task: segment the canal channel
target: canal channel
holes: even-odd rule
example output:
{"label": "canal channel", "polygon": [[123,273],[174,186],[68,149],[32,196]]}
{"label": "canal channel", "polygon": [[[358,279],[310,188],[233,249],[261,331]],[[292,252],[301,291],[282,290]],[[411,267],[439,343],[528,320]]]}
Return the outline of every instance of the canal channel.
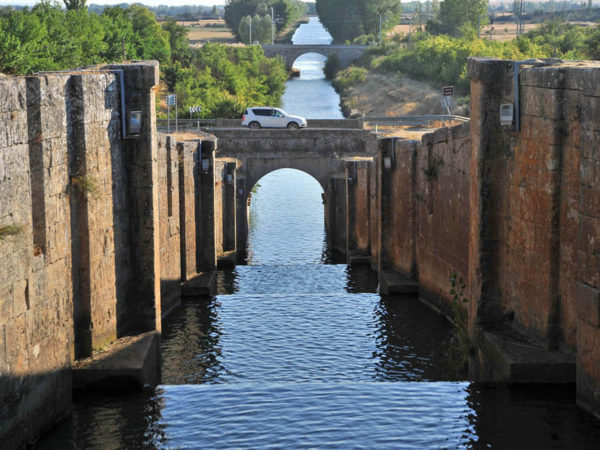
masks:
{"label": "canal channel", "polygon": [[[573,388],[481,386],[452,371],[446,354],[453,330],[448,322],[413,296],[384,296],[377,294],[377,276],[367,268],[336,264],[326,245],[320,184],[304,173],[286,169],[268,174],[257,185],[252,199],[247,264],[218,274],[218,293],[215,297],[188,299],[163,322],[162,351],[162,386],[142,393],[114,396],[83,394],[76,396],[73,414],[58,431],[41,443],[43,448],[461,448],[596,448],[600,439],[599,423],[575,406]],[[338,96],[322,75],[323,57],[307,54],[295,63],[302,75],[288,82],[282,106],[286,111],[312,118],[342,118]],[[299,28],[293,43],[328,43],[331,39],[315,17]]]}

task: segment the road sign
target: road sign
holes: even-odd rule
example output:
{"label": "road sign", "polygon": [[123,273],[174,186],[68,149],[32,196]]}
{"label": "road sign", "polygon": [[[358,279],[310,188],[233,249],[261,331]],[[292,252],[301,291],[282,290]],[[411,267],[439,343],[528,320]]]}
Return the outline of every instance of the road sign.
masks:
{"label": "road sign", "polygon": [[202,107],[200,106],[192,106],[190,107],[189,108],[189,113],[191,114],[196,113],[200,113],[202,111]]}
{"label": "road sign", "polygon": [[454,87],[452,86],[445,86],[442,88],[443,94],[443,96],[447,97],[452,96],[453,96],[454,92]]}
{"label": "road sign", "polygon": [[176,95],[174,94],[169,94],[171,95],[167,95],[167,105],[170,106],[174,106],[176,103]]}

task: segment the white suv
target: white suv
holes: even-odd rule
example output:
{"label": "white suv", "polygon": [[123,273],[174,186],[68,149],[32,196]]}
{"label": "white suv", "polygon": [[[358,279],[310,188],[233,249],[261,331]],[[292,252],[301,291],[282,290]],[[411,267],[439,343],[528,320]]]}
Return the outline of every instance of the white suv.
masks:
{"label": "white suv", "polygon": [[267,128],[286,128],[295,129],[307,127],[307,122],[305,118],[298,116],[290,115],[281,109],[272,107],[252,107],[246,109],[242,117],[242,126],[251,128],[252,129],[258,129],[262,127]]}

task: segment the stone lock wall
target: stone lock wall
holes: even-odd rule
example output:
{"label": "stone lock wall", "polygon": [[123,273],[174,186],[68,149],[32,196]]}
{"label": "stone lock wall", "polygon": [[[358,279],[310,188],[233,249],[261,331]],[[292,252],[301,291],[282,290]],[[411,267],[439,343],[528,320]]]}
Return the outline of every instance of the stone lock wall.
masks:
{"label": "stone lock wall", "polygon": [[346,247],[345,251],[347,262],[351,264],[356,263],[369,263],[370,259],[370,236],[371,232],[370,228],[371,224],[370,219],[370,190],[371,186],[370,179],[372,175],[371,167],[374,165],[373,158],[356,158],[346,162],[346,197],[345,204],[347,205],[346,218]]}
{"label": "stone lock wall", "polygon": [[[66,148],[64,87],[69,78],[60,76],[42,77],[29,80],[22,78],[0,78],[0,175],[0,231],[12,226],[17,234],[0,238],[0,403],[0,435],[4,444],[9,446],[19,444],[18,434],[36,432],[48,423],[48,416],[60,417],[68,412],[71,402],[68,368],[73,354],[73,293],[70,288],[72,281],[68,189],[69,185],[68,157]],[[53,94],[62,100],[62,117],[54,114],[51,106]]]}
{"label": "stone lock wall", "polygon": [[158,135],[158,200],[160,224],[160,259],[161,271],[160,275],[161,289],[161,310],[163,315],[169,311],[178,304],[181,296],[181,288],[180,283],[182,279],[181,266],[180,199],[181,199],[179,177],[181,163],[177,144],[171,136],[163,135]]}
{"label": "stone lock wall", "polygon": [[215,158],[214,151],[216,140],[212,137],[208,136],[192,141],[177,142],[174,136],[159,134],[157,138],[158,142],[158,203],[160,254],[161,311],[163,317],[179,304],[182,296],[182,283],[193,279],[203,272],[210,272],[216,268],[215,238],[215,190],[214,186],[215,168]]}
{"label": "stone lock wall", "polygon": [[[472,181],[470,285],[472,330],[477,340],[479,331],[490,325],[511,327],[549,350],[576,354],[578,402],[594,411],[600,411],[598,399],[600,356],[598,349],[599,324],[595,317],[599,307],[600,266],[596,253],[599,234],[597,164],[599,147],[600,87],[600,65],[588,62],[572,63],[531,61],[515,66],[515,62],[473,59],[468,63],[472,83],[472,144],[471,177]],[[515,86],[519,86],[520,112],[512,126],[502,127],[499,120],[499,105],[505,103],[515,104]]]}
{"label": "stone lock wall", "polygon": [[[470,332],[477,349],[472,373],[476,379],[515,382],[550,381],[574,382],[576,365],[578,402],[597,414],[600,410],[600,354],[598,345],[600,336],[600,266],[597,248],[600,237],[598,213],[600,105],[600,64],[583,62],[530,61],[525,62],[474,59],[470,61],[472,122],[424,135],[420,142],[389,138],[380,140],[378,156],[368,178],[358,177],[363,190],[370,183],[369,207],[358,218],[353,216],[352,196],[348,195],[348,225],[369,222],[371,264],[381,272],[393,271],[418,280],[420,297],[450,315],[450,273],[457,273],[468,284],[464,294],[469,300]],[[511,126],[500,125],[500,105],[508,103],[520,107]],[[538,354],[534,360],[523,360],[511,346],[514,338]]]}
{"label": "stone lock wall", "polygon": [[[150,108],[152,89],[157,80],[157,64],[123,65],[126,94],[136,101],[126,100],[127,107],[143,111],[145,127],[141,135],[129,141],[122,140],[120,73],[112,68],[0,78],[0,261],[0,424],[0,440],[10,448],[30,439],[68,413],[71,405],[71,362],[112,341],[126,329],[140,327],[128,314],[128,305],[138,286],[145,286],[144,280],[131,284],[132,251],[139,244],[133,241],[132,211],[138,212],[134,196],[140,178],[152,179],[152,164],[145,171],[131,166],[132,147],[152,161],[153,116]],[[153,290],[154,295],[146,299],[152,304],[161,294]]]}
{"label": "stone lock wall", "polygon": [[416,255],[418,279],[421,286],[420,295],[449,313],[452,298],[450,278],[453,273],[466,280],[468,272],[469,210],[469,193],[470,189],[468,171],[470,156],[469,123],[450,128],[441,129],[424,137],[417,147],[417,172],[415,200],[417,229],[416,234]]}
{"label": "stone lock wall", "polygon": [[391,270],[418,281],[421,297],[437,307],[450,312],[451,298],[450,276],[454,273],[465,279],[468,271],[469,211],[469,179],[467,171],[470,154],[469,124],[464,124],[423,135],[422,141],[413,141],[391,138],[380,140],[380,151],[376,167],[378,184],[379,203],[371,206],[377,213],[373,221],[379,221],[379,233],[372,231],[371,236],[377,236],[379,242],[371,252],[372,258],[378,257],[378,268],[379,272]]}

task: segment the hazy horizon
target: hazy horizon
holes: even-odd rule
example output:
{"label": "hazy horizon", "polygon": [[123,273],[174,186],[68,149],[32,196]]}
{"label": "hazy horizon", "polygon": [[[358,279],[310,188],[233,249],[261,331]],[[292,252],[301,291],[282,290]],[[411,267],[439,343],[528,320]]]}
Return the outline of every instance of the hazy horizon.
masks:
{"label": "hazy horizon", "polygon": [[[107,5],[113,5],[126,3],[129,4],[137,3],[154,7],[163,5],[170,6],[207,6],[211,7],[215,5],[220,6],[224,6],[227,0],[196,0],[192,2],[188,0],[145,0],[141,1],[127,0],[88,0],[86,4]],[[32,6],[40,2],[37,0],[0,0],[0,5],[7,6]],[[314,0],[302,0],[307,3],[314,3]],[[56,0],[60,3],[63,4],[62,0]]]}

